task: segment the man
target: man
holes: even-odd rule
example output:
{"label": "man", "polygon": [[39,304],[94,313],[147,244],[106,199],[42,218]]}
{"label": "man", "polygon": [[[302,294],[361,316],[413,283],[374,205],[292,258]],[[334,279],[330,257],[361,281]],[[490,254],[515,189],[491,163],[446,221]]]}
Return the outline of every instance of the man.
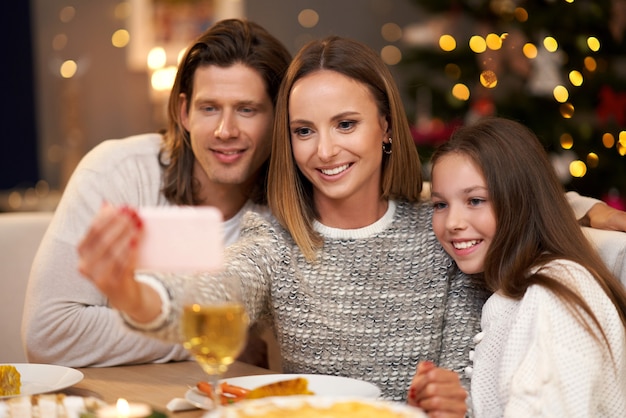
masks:
{"label": "man", "polygon": [[[168,128],[164,134],[148,134],[103,142],[86,155],[73,173],[34,261],[27,292],[22,328],[22,336],[30,362],[59,364],[72,367],[100,366],[180,360],[190,358],[182,346],[165,344],[139,335],[125,328],[118,314],[107,306],[107,301],[96,288],[79,277],[76,247],[103,204],[135,206],[207,205],[219,208],[224,216],[225,243],[230,244],[238,238],[240,219],[247,210],[265,211],[265,184],[267,161],[270,153],[276,93],[291,58],[285,46],[256,23],[230,18],[217,23],[190,45],[179,67],[168,105]],[[259,364],[255,350],[258,340],[252,338],[252,345],[242,360]]]}

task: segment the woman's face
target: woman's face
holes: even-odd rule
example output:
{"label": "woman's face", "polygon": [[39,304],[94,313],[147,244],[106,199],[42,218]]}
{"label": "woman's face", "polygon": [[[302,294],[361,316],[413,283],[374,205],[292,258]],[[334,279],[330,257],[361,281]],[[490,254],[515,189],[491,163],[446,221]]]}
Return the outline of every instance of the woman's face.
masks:
{"label": "woman's face", "polygon": [[449,253],[463,272],[470,274],[483,272],[486,254],[496,232],[496,219],[486,182],[482,172],[471,159],[464,155],[457,153],[450,153],[438,159],[432,169],[432,188],[431,193],[434,209],[432,222],[434,231],[443,248]]}
{"label": "woman's face", "polygon": [[293,85],[290,95],[289,108],[290,130],[293,153],[296,163],[301,171],[311,182],[314,188],[314,200],[318,211],[321,206],[333,206],[363,202],[379,201],[381,193],[382,142],[387,139],[387,121],[380,114],[373,96],[365,85],[334,71],[322,70],[308,75],[300,79]]}

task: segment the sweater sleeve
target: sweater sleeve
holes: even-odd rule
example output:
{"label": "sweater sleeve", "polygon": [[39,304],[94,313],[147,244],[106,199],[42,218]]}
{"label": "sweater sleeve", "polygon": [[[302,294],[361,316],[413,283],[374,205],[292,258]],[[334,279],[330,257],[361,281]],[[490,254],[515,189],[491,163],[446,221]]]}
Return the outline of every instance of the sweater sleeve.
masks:
{"label": "sweater sleeve", "polygon": [[580,219],[584,217],[591,208],[593,206],[597,203],[600,203],[601,201],[596,199],[579,195],[577,192],[570,191],[566,193],[567,199],[574,212],[576,219]]}
{"label": "sweater sleeve", "polygon": [[[225,249],[225,268],[218,273],[200,273],[189,275],[142,273],[161,282],[169,296],[169,316],[162,321],[151,326],[135,327],[141,333],[166,341],[174,342],[180,340],[179,324],[182,316],[184,287],[191,279],[198,285],[193,288],[197,291],[199,303],[212,300],[215,294],[220,291],[220,282],[224,280],[240,280],[245,304],[251,323],[266,319],[269,314],[270,283],[278,265],[286,260],[284,246],[279,245],[276,233],[261,213],[249,212],[244,217],[240,239]],[[126,322],[129,326],[134,327],[132,323]]]}
{"label": "sweater sleeve", "polygon": [[[500,375],[502,391],[509,390],[508,399],[505,403],[504,417],[553,417],[557,416],[578,417],[596,416],[597,411],[593,407],[594,398],[602,395],[598,392],[599,382],[608,377],[609,370],[603,368],[607,361],[607,351],[583,327],[574,317],[569,309],[551,292],[540,286],[536,285],[529,288],[521,302],[515,323],[511,325],[512,332],[504,348],[504,355]],[[592,281],[592,277],[584,277],[580,269],[575,273],[580,281]],[[519,358],[519,362],[510,360]]]}
{"label": "sweater sleeve", "polygon": [[[102,366],[179,360],[189,357],[182,346],[170,344],[147,338],[125,327],[118,313],[107,306],[107,301],[96,288],[79,274],[76,247],[104,200],[114,204],[126,203],[139,206],[142,202],[140,194],[155,187],[141,179],[132,185],[129,179],[141,177],[136,166],[127,166],[117,171],[105,164],[110,162],[109,155],[98,150],[87,155],[73,174],[36,255],[29,280],[22,326],[22,335],[30,362],[59,364],[71,367]],[[159,173],[155,172],[153,176],[159,182]]]}

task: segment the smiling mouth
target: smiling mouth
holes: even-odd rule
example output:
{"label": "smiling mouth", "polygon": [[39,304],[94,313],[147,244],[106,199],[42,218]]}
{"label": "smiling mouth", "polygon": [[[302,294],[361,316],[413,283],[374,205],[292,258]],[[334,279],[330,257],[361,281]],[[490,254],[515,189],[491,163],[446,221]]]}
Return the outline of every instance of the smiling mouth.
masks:
{"label": "smiling mouth", "polygon": [[483,241],[481,240],[469,240],[471,241],[456,242],[452,242],[453,247],[456,249],[467,249],[473,247]]}
{"label": "smiling mouth", "polygon": [[234,155],[244,152],[242,151],[237,150],[233,151],[228,151],[214,150],[214,152],[225,155]]}
{"label": "smiling mouth", "polygon": [[324,175],[333,176],[341,173],[348,169],[350,166],[350,164],[346,164],[330,169],[320,169],[320,170]]}

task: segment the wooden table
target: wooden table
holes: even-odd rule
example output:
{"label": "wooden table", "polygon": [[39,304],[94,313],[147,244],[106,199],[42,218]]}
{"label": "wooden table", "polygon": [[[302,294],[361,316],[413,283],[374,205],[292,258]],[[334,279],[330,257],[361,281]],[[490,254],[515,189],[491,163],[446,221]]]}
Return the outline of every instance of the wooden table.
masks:
{"label": "wooden table", "polygon": [[[207,411],[199,410],[182,411],[173,413],[166,410],[166,404],[175,397],[183,398],[189,386],[194,386],[199,380],[206,380],[206,376],[198,364],[191,361],[160,364],[152,364],[98,368],[84,368],[78,369],[86,376],[83,380],[70,388],[65,392],[72,395],[93,396],[113,405],[120,397],[132,402],[147,403],[157,410],[176,417],[200,417]],[[244,363],[236,362],[228,370],[225,377],[232,377],[275,373],[273,371]]]}

